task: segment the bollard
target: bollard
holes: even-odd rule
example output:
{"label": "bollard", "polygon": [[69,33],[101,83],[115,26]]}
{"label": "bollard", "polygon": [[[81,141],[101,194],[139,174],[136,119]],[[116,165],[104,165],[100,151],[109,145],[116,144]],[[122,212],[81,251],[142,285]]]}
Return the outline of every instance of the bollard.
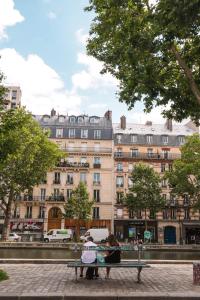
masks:
{"label": "bollard", "polygon": [[193,262],[193,284],[196,285],[200,285],[200,261],[195,261],[197,262]]}

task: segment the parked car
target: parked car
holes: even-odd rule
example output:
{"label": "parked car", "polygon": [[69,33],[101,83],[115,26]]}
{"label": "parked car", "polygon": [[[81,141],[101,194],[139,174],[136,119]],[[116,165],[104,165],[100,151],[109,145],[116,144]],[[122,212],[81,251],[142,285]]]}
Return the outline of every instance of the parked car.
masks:
{"label": "parked car", "polygon": [[15,233],[10,233],[8,239],[10,241],[19,241],[17,242],[21,241],[21,236],[20,236]]}
{"label": "parked car", "polygon": [[73,233],[71,229],[53,229],[55,230],[51,230],[46,234],[44,234],[44,240],[45,242],[56,241],[61,241],[66,242],[71,240],[73,236]]}
{"label": "parked car", "polygon": [[41,228],[41,227],[35,224],[29,224],[25,225],[24,229],[27,230],[40,230]]}
{"label": "parked car", "polygon": [[95,243],[96,242],[105,242],[108,237],[109,233],[108,228],[92,228],[88,230],[87,230],[85,234],[79,238],[83,241],[86,241],[88,236],[92,236],[92,237]]}

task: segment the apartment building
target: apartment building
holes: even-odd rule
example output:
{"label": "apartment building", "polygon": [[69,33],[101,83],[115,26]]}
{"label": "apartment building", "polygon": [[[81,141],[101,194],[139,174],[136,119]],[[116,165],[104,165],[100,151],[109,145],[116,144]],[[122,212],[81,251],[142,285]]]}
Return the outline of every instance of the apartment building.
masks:
{"label": "apartment building", "polygon": [[[184,144],[186,136],[193,134],[199,130],[190,122],[184,126],[182,125],[173,125],[171,120],[167,120],[165,125],[156,125],[149,121],[145,125],[139,124],[126,124],[126,117],[122,116],[119,124],[113,124],[114,136],[114,163],[115,185],[115,195],[114,226],[117,237],[122,240],[129,239],[139,236],[143,237],[145,227],[144,216],[144,212],[140,211],[128,211],[124,203],[123,199],[132,183],[130,179],[131,173],[136,163],[142,162],[152,166],[157,173],[162,177],[165,170],[169,170],[172,166],[174,159],[180,158],[180,146]],[[200,235],[200,224],[199,213],[191,211],[188,195],[185,195],[183,199],[176,198],[170,193],[170,189],[167,182],[163,178],[162,183],[162,190],[163,196],[166,200],[166,206],[163,211],[153,215],[149,211],[148,220],[148,229],[152,234],[152,241],[163,243],[190,243],[194,235]]]}
{"label": "apartment building", "polygon": [[[20,197],[14,210],[11,227],[19,229],[34,228],[37,230],[41,229],[45,231],[55,228],[75,228],[75,220],[65,220],[63,217],[65,203],[70,197],[72,190],[76,188],[80,181],[85,183],[91,199],[95,201],[92,211],[92,221],[87,225],[90,227],[108,227],[111,231],[113,222],[113,154],[112,150],[113,146],[112,117],[112,113],[108,110],[103,117],[83,115],[77,116],[73,115],[69,116],[61,115],[57,115],[55,110],[51,110],[51,115],[34,116],[44,130],[50,131],[50,139],[59,145],[67,154],[67,158],[62,160],[60,164],[53,170],[48,173],[45,181],[34,188],[31,194]],[[85,224],[81,223],[81,231],[85,230]]]}
{"label": "apartment building", "polygon": [[6,95],[5,93],[4,105],[6,110],[13,108],[21,107],[21,94],[22,96],[21,90],[19,86],[6,86],[7,90]]}

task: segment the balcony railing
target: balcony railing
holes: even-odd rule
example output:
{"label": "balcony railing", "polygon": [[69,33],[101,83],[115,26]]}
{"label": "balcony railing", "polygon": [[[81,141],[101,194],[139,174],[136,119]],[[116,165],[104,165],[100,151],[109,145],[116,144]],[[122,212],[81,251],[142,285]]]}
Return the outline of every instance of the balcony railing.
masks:
{"label": "balcony railing", "polygon": [[60,184],[62,182],[59,180],[53,180],[53,184]]}
{"label": "balcony railing", "polygon": [[95,147],[88,147],[84,148],[80,147],[65,147],[67,148],[62,148],[62,150],[67,152],[74,153],[78,153],[76,152],[83,153],[112,153],[112,148],[102,147],[97,148]]}
{"label": "balcony railing", "polygon": [[67,180],[66,183],[66,185],[73,185],[74,181],[73,183],[73,179],[69,180]]}
{"label": "balcony railing", "polygon": [[124,187],[124,184],[123,183],[119,184],[117,182],[116,187],[120,188],[119,187],[123,188],[121,187]]}
{"label": "balcony railing", "polygon": [[181,154],[173,153],[150,153],[141,153],[121,152],[116,152],[115,151],[114,156],[116,159],[120,158],[133,159],[133,160],[137,159],[152,160],[152,159],[157,160],[172,160],[181,158]]}
{"label": "balcony railing", "polygon": [[77,162],[71,162],[63,161],[65,162],[60,162],[57,166],[57,167],[61,167],[74,168],[89,168],[89,163],[85,162],[87,163]]}
{"label": "balcony railing", "polygon": [[100,185],[100,181],[93,181],[93,185]]}
{"label": "balcony railing", "polygon": [[100,168],[101,168],[101,164],[99,163],[94,163],[93,166],[93,168],[97,168],[95,169]]}
{"label": "balcony railing", "polygon": [[48,200],[46,201],[50,201],[51,203],[51,201],[56,202],[65,202],[65,197],[62,195],[57,195],[59,196],[54,195],[53,196],[49,196]]}

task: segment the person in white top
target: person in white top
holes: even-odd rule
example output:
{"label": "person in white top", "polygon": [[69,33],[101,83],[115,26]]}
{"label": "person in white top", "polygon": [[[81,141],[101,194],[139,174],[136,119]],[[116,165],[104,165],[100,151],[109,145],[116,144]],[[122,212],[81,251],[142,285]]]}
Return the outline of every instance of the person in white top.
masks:
{"label": "person in white top", "polygon": [[[81,262],[87,264],[87,263],[92,264],[90,263],[95,263],[97,258],[97,251],[95,250],[87,250],[87,247],[95,247],[98,245],[93,242],[93,239],[90,235],[87,239],[87,242],[83,245],[85,249],[83,251],[81,257]],[[81,267],[80,270],[80,277],[83,277],[83,267]],[[95,268],[95,277],[98,277],[98,268]]]}

